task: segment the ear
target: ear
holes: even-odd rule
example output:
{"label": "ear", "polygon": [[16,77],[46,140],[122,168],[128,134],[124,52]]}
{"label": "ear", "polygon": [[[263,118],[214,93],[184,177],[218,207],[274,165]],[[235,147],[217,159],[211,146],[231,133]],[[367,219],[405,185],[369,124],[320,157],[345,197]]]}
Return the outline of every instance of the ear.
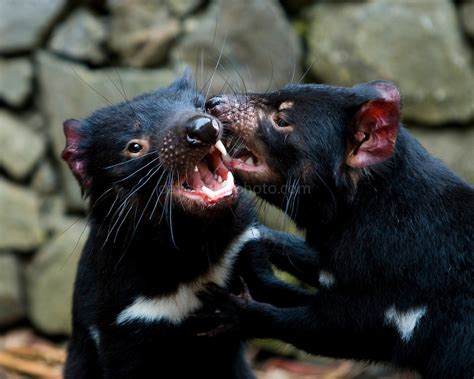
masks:
{"label": "ear", "polygon": [[80,157],[79,147],[81,140],[81,121],[74,119],[69,119],[63,122],[63,128],[66,139],[66,146],[62,153],[62,157],[68,164],[72,172],[79,182],[83,190],[88,189],[91,183],[90,178],[86,175],[84,159]]}
{"label": "ear", "polygon": [[195,87],[195,83],[193,77],[192,71],[189,67],[185,67],[182,76],[174,81],[171,86],[178,88],[183,88],[190,87],[194,88]]}
{"label": "ear", "polygon": [[349,166],[359,168],[370,166],[382,162],[391,156],[395,147],[396,140],[400,124],[400,95],[398,90],[391,82],[383,81],[374,81],[364,85],[375,92],[378,97],[363,104],[352,121],[351,128],[351,134],[349,144],[349,153],[345,161]]}

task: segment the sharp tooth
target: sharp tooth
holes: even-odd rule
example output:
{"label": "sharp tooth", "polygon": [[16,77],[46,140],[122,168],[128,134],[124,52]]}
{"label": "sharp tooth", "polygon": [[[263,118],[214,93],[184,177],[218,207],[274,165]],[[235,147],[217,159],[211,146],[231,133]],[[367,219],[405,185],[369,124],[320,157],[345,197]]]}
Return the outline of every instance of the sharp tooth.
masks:
{"label": "sharp tooth", "polygon": [[248,165],[250,165],[254,166],[255,164],[254,160],[252,156],[251,156],[244,162]]}
{"label": "sharp tooth", "polygon": [[225,147],[220,139],[214,146],[220,151],[223,157],[227,156],[228,154]]}
{"label": "sharp tooth", "polygon": [[228,172],[228,175],[226,181],[226,186],[230,186],[233,187],[234,185],[234,178],[232,173],[230,172]]}
{"label": "sharp tooth", "polygon": [[220,183],[224,182],[223,181],[222,177],[219,175],[217,177],[217,181]]}
{"label": "sharp tooth", "polygon": [[198,172],[198,168],[196,165],[194,168],[194,172]]}
{"label": "sharp tooth", "polygon": [[215,196],[215,192],[209,188],[205,186],[202,186],[201,190],[209,197],[213,198]]}

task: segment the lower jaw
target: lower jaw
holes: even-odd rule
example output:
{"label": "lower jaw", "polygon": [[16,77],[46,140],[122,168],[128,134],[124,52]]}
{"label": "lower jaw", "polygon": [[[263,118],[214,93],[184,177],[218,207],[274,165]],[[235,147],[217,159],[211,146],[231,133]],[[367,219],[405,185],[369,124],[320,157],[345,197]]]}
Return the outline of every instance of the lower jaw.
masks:
{"label": "lower jaw", "polygon": [[232,163],[226,167],[228,167],[234,175],[235,178],[238,185],[242,186],[248,189],[253,190],[248,186],[269,185],[279,185],[280,181],[278,176],[271,172],[266,165],[254,166],[243,165],[240,163]]}
{"label": "lower jaw", "polygon": [[194,213],[194,214],[203,212],[205,214],[209,212],[213,213],[217,211],[221,211],[232,208],[237,201],[239,197],[238,191],[236,187],[233,190],[232,194],[227,196],[216,199],[208,198],[198,195],[193,196],[185,195],[181,193],[173,193],[174,203],[177,204],[186,212]]}

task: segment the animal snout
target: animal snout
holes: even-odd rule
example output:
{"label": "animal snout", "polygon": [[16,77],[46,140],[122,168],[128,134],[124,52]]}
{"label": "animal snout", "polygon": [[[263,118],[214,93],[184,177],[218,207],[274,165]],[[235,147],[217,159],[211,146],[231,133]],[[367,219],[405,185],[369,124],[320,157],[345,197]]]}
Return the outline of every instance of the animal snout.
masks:
{"label": "animal snout", "polygon": [[216,96],[211,98],[205,104],[207,110],[209,110],[225,102],[225,101],[224,97],[220,96]]}
{"label": "animal snout", "polygon": [[216,119],[202,116],[194,117],[187,121],[186,128],[186,139],[189,145],[193,146],[206,144],[209,145],[215,144],[219,138],[221,130],[221,125]]}
{"label": "animal snout", "polygon": [[205,106],[207,111],[211,114],[217,117],[221,115],[227,108],[228,104],[228,100],[226,96],[216,96],[211,98],[207,101]]}

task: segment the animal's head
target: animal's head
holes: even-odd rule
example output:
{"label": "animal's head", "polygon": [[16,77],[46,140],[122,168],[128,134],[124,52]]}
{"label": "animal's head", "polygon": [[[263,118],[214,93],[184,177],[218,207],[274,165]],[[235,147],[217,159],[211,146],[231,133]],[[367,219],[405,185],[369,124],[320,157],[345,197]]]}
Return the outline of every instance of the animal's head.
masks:
{"label": "animal's head", "polygon": [[116,211],[142,212],[150,217],[160,215],[163,209],[178,206],[195,213],[212,214],[212,210],[228,206],[237,195],[232,175],[222,163],[221,154],[222,146],[219,142],[222,132],[222,125],[216,118],[204,112],[204,97],[197,90],[188,70],[183,76],[168,87],[144,94],[128,101],[98,110],[85,119],[79,120],[71,119],[64,122],[66,145],[62,155],[79,182],[85,194],[90,195],[92,206],[106,197],[109,205],[113,203]]}
{"label": "animal's head", "polygon": [[[375,81],[348,88],[323,85],[290,85],[278,91],[262,94],[225,95],[211,98],[206,105],[209,112],[221,120],[229,137],[226,142],[233,159],[226,163],[240,181],[249,185],[273,184],[277,186],[298,184],[308,186],[314,194],[327,185],[334,185],[344,177],[355,183],[369,170],[390,158],[394,150],[400,123],[400,94],[392,83],[384,81]],[[263,197],[273,197],[271,193],[265,196],[265,191],[260,191]]]}

